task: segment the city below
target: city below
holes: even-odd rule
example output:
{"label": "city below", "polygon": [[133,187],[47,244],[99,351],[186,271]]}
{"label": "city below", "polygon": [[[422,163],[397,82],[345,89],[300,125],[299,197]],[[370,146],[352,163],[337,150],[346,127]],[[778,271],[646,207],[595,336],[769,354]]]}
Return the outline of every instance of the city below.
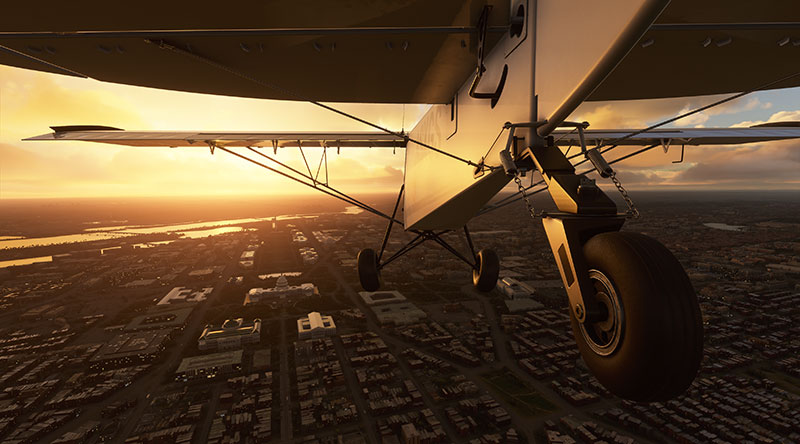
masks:
{"label": "city below", "polygon": [[[147,204],[8,202],[0,204],[0,437],[1,443],[370,443],[377,444],[458,443],[800,443],[800,194],[796,192],[666,192],[632,193],[643,215],[622,229],[651,235],[665,244],[683,264],[700,299],[705,333],[704,359],[698,376],[686,394],[666,402],[636,403],[613,397],[590,375],[574,343],[565,293],[540,221],[532,221],[521,202],[478,217],[468,225],[477,249],[492,248],[500,255],[500,282],[486,294],[473,288],[469,267],[432,241],[384,267],[380,291],[363,292],[356,271],[356,255],[363,248],[379,248],[386,229],[384,219],[315,197],[261,206],[220,203],[162,206],[137,219]],[[412,238],[411,233],[393,232],[386,251],[391,255]],[[373,204],[390,212],[394,196],[370,196]],[[469,251],[463,238],[452,232],[444,237],[463,252]],[[552,205],[539,194],[533,204],[545,209]]]}

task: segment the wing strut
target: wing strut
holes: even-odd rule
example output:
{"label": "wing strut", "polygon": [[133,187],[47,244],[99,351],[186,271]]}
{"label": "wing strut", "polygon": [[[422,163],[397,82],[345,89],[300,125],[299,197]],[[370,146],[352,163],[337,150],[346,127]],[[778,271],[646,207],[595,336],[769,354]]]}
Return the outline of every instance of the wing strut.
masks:
{"label": "wing strut", "polygon": [[[623,136],[606,142],[602,141],[594,148],[598,153],[603,154],[616,148],[624,141],[633,137],[653,130],[676,121],[745,96],[754,92],[767,89],[772,86],[796,77],[800,75],[800,71],[776,80],[768,82],[759,86],[730,96],[707,105],[700,107],[640,130],[634,131]],[[527,187],[520,187],[520,190],[490,205],[486,206],[478,212],[476,216],[482,215],[521,200],[526,192],[532,190],[528,196],[544,191],[547,187],[535,188],[544,184],[544,179],[533,183],[533,179],[531,185]],[[657,146],[664,146],[663,141],[648,146],[608,162],[611,165],[648,151]],[[590,160],[583,151],[567,157],[568,161],[580,156],[586,157],[572,166],[578,166]],[[680,160],[672,163],[681,163],[684,159],[685,144],[682,148]],[[564,134],[560,138],[566,137],[578,128],[574,128],[570,133]],[[591,173],[594,169],[580,173],[585,174]]]}
{"label": "wing strut", "polygon": [[315,184],[313,178],[306,175],[253,149],[254,148],[248,148],[252,151],[274,162],[311,181],[310,183],[251,158],[241,154],[223,146],[216,146],[217,149],[221,150],[273,172],[307,186],[315,189],[340,200],[383,218],[394,221],[402,226],[402,222],[342,192],[320,183]]}

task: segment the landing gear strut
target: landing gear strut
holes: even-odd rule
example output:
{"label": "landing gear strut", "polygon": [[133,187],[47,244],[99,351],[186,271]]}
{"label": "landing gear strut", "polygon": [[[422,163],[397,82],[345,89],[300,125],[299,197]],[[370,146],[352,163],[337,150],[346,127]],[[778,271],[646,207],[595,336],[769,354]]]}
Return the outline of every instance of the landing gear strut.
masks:
{"label": "landing gear strut", "polygon": [[470,266],[473,271],[473,285],[482,292],[488,292],[495,288],[499,274],[499,260],[497,255],[492,249],[484,249],[476,253],[472,241],[468,228],[464,225],[464,233],[470,252],[471,259],[460,252],[441,237],[453,230],[445,230],[437,232],[429,230],[411,230],[416,236],[409,242],[388,258],[382,261],[403,193],[404,187],[401,187],[392,215],[389,221],[380,251],[376,253],[374,249],[364,249],[359,252],[357,262],[359,280],[363,289],[367,291],[377,291],[380,287],[380,270],[393,261],[425,242],[431,240],[437,243]]}
{"label": "landing gear strut", "polygon": [[[661,243],[645,235],[620,231],[626,216],[618,214],[616,206],[590,178],[575,173],[575,169],[551,138],[543,139],[532,129],[528,134],[524,151],[518,152],[516,144],[509,142],[508,152],[515,159],[514,170],[536,167],[542,175],[560,212],[543,215],[542,221],[569,300],[573,334],[582,357],[592,374],[612,393],[623,398],[638,401],[656,401],[670,399],[683,393],[692,382],[699,368],[703,353],[703,332],[701,315],[696,295],[687,275],[678,261]],[[616,178],[616,174],[597,149],[587,150],[583,137],[584,124],[570,124],[579,131],[583,153],[602,177],[611,177],[634,215],[639,213]]]}

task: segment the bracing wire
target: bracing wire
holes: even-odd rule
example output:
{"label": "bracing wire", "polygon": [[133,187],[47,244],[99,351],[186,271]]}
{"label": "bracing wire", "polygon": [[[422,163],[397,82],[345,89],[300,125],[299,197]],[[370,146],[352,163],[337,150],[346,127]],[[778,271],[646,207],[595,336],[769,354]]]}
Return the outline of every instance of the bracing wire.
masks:
{"label": "bracing wire", "polygon": [[296,98],[373,128],[386,133],[416,144],[433,151],[464,163],[477,168],[478,164],[415,139],[411,138],[407,135],[389,129],[352,114],[315,100],[288,89],[254,77],[202,56],[175,46],[162,40],[155,40],[145,39],[146,43],[154,44],[161,48],[195,59],[216,68],[258,85]]}
{"label": "bracing wire", "polygon": [[[674,117],[659,122],[646,128],[632,132],[621,137],[602,144],[595,147],[602,153],[606,153],[618,147],[621,143],[634,136],[648,132],[665,125],[734,100],[755,92],[766,89],[800,75],[800,71],[775,80],[765,83],[759,86],[730,96],[686,112]],[[482,215],[521,200],[521,190],[509,195],[490,206],[485,207],[476,215]],[[659,145],[653,144],[608,162],[611,165],[643,153]],[[543,179],[525,188],[526,192],[545,183]],[[570,160],[585,154],[580,152],[566,158]],[[585,158],[572,166],[577,167],[589,160]],[[544,191],[546,187],[533,190],[529,195]],[[558,141],[575,131],[575,129],[561,136]],[[595,170],[591,169],[578,174],[588,174]]]}

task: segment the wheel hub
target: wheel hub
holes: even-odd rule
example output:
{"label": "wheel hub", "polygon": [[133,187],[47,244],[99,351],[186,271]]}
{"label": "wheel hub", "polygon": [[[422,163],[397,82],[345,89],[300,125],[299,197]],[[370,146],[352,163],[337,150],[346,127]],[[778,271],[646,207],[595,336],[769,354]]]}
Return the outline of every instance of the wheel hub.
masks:
{"label": "wheel hub", "polygon": [[598,270],[593,269],[589,270],[589,277],[596,292],[594,296],[600,306],[605,309],[607,316],[600,321],[580,323],[580,330],[588,346],[598,355],[607,356],[615,352],[619,347],[624,328],[624,310],[616,290],[608,277]]}

